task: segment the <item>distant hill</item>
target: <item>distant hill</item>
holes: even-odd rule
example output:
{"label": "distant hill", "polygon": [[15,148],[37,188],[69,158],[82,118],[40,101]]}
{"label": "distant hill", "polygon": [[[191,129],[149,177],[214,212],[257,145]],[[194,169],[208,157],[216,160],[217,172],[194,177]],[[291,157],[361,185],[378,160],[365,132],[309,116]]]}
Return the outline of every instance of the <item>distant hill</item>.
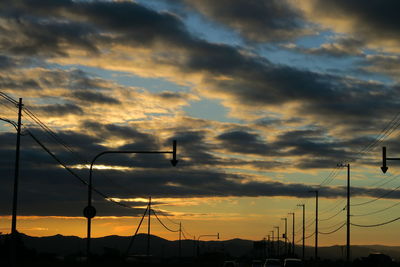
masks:
{"label": "distant hill", "polygon": [[[74,254],[85,254],[86,243],[86,239],[73,236],[65,236],[59,235],[44,237],[34,237],[22,234],[20,235],[26,247],[33,249],[41,253],[50,253],[64,256]],[[253,249],[253,240],[233,239],[222,241],[200,241],[200,252],[222,252],[233,257],[242,257],[255,255]],[[92,253],[102,254],[107,251],[118,251],[125,254],[131,237],[117,236],[113,235],[99,238],[92,238]],[[178,257],[179,241],[171,241],[152,235],[150,241],[150,254],[160,257]],[[352,246],[352,258],[365,257],[374,252],[380,252],[388,255],[397,260],[400,260],[400,246],[369,245],[363,246]],[[345,253],[345,246],[332,246],[328,247],[319,247],[319,256],[324,259],[340,259],[344,257]],[[132,248],[130,254],[142,255],[146,254],[147,246],[147,234],[139,234],[136,237]],[[192,240],[182,240],[182,257],[191,257],[196,255],[197,244]],[[306,247],[306,259],[314,255],[314,247]],[[301,254],[301,246],[296,246],[296,253]],[[0,238],[4,241],[4,235]]]}

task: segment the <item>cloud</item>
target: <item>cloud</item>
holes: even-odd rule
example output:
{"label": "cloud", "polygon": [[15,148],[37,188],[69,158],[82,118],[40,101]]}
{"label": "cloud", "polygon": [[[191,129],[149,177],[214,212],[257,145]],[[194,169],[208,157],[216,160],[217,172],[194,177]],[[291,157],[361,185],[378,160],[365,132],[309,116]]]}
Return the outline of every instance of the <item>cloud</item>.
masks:
{"label": "cloud", "polygon": [[400,22],[395,10],[399,9],[399,3],[395,0],[385,1],[384,6],[381,1],[375,0],[366,2],[361,0],[345,0],[333,1],[309,0],[303,1],[298,6],[303,9],[310,21],[321,24],[325,27],[335,30],[337,32],[349,34],[359,40],[367,42],[367,45],[374,49],[386,51],[398,52],[398,43],[400,31],[397,26]]}
{"label": "cloud", "polygon": [[363,49],[366,43],[358,39],[350,38],[346,38],[340,37],[342,38],[337,38],[331,42],[327,43],[323,43],[320,47],[314,48],[307,48],[295,46],[287,46],[285,47],[301,53],[322,56],[335,58],[339,58],[355,56],[364,56]]}
{"label": "cloud", "polygon": [[239,131],[234,131],[223,133],[216,137],[218,141],[219,139],[222,143],[221,145],[229,151],[236,153],[266,155],[270,155],[274,153],[271,151],[271,147],[266,144],[258,134],[237,130]]}
{"label": "cloud", "polygon": [[306,30],[304,21],[301,12],[293,6],[287,1],[282,1],[274,0],[270,1],[244,0],[236,0],[232,1],[228,0],[213,1],[209,0],[204,1],[186,0],[180,0],[184,3],[212,20],[229,27],[235,30],[248,40],[255,42],[274,42],[293,39],[311,32]]}
{"label": "cloud", "polygon": [[35,106],[33,110],[37,111],[42,114],[49,117],[55,116],[58,117],[66,116],[70,114],[81,115],[83,115],[83,110],[78,106],[74,104],[68,103],[66,104],[57,104],[49,105]]}
{"label": "cloud", "polygon": [[119,100],[109,96],[107,96],[103,94],[98,92],[84,91],[75,91],[71,93],[72,97],[80,101],[80,102],[93,103],[104,104],[111,105],[118,104],[122,103]]}
{"label": "cloud", "polygon": [[[97,48],[94,44],[93,36],[99,37],[90,26],[69,21],[62,21],[52,18],[43,19],[36,17],[30,16],[25,13],[15,14],[16,13],[9,14],[2,12],[0,19],[1,24],[0,31],[1,35],[0,40],[0,47],[2,51],[13,54],[36,56],[41,55],[46,57],[57,56],[68,56],[67,50],[74,48],[83,50],[93,54],[97,52]],[[6,8],[12,7],[12,4]]]}

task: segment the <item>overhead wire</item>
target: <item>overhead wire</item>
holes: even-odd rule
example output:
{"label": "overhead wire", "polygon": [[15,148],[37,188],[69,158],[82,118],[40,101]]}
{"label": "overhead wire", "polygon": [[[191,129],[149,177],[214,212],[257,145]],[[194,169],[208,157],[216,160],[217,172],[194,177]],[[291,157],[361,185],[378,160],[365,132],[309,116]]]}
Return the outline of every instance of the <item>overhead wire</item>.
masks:
{"label": "overhead wire", "polygon": [[373,227],[377,227],[389,224],[394,222],[400,220],[400,217],[397,217],[397,218],[387,221],[381,223],[373,224],[366,225],[360,224],[351,223],[352,226],[368,228]]}
{"label": "overhead wire", "polygon": [[[44,123],[28,108],[25,105],[22,110],[26,115],[38,125],[42,128],[42,130],[50,136],[55,142],[59,144],[63,147],[68,151],[78,157],[82,160],[88,164],[88,161],[80,156],[80,154],[75,151],[61,138],[50,128]],[[44,150],[66,170],[81,182],[85,185],[88,185],[87,181],[81,177],[69,167],[64,163],[41,142],[29,129],[25,129],[28,134],[38,143],[40,147]],[[94,187],[92,187],[92,190],[101,196],[107,201],[118,205],[127,208],[133,209],[134,208],[118,201],[113,200],[112,198],[100,191]],[[0,96],[15,105],[18,105],[19,103],[4,93],[0,92]],[[167,227],[161,220],[156,213],[152,208],[152,211],[162,226],[168,230],[173,232],[177,232],[180,230],[173,230]],[[179,224],[170,219],[167,215],[162,215],[174,224]],[[2,104],[11,110],[14,110],[4,104]],[[138,228],[138,230],[142,222],[143,216]],[[146,214],[147,210],[143,213]],[[25,118],[26,119],[29,121],[29,119]]]}
{"label": "overhead wire", "polygon": [[326,235],[332,234],[338,231],[343,228],[346,224],[346,222],[344,222],[341,226],[334,230],[329,232],[322,232],[318,231],[319,234]]}
{"label": "overhead wire", "polygon": [[352,214],[351,216],[355,217],[368,216],[383,212],[392,208],[396,206],[400,205],[400,202],[398,202],[394,204],[382,209],[375,211],[367,213],[361,214]]}
{"label": "overhead wire", "polygon": [[179,228],[178,230],[173,230],[166,226],[157,215],[155,211],[152,209],[151,210],[155,216],[156,218],[165,229],[171,232],[179,232]]}
{"label": "overhead wire", "polygon": [[317,220],[320,222],[323,221],[327,221],[332,219],[337,216],[345,210],[345,206],[344,208],[339,210],[340,211],[335,214],[327,218]]}

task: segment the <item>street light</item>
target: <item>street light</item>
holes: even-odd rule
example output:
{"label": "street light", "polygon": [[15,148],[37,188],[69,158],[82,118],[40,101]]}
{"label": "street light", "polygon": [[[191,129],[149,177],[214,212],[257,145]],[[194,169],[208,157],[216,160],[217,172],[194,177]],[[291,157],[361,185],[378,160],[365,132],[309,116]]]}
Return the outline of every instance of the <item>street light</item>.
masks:
{"label": "street light", "polygon": [[88,205],[84,208],[83,213],[87,220],[87,248],[86,246],[87,254],[87,259],[89,262],[90,255],[91,233],[91,219],[95,217],[96,213],[96,209],[92,205],[92,176],[93,166],[96,160],[101,156],[107,154],[172,154],[173,156],[171,161],[171,165],[176,166],[178,162],[176,158],[176,151],[177,151],[176,147],[177,145],[176,140],[173,140],[173,151],[133,151],[129,150],[113,151],[104,151],[96,155],[91,162],[89,172],[88,195]]}
{"label": "street light", "polygon": [[217,235],[200,235],[197,240],[197,256],[198,258],[200,253],[199,248],[200,250],[199,245],[200,238],[205,237],[217,237],[215,238],[220,239],[219,233],[215,234]]}
{"label": "street light", "polygon": [[305,204],[299,204],[296,206],[301,207],[302,207],[303,213],[303,220],[302,237],[302,258],[304,261],[305,257]]}
{"label": "street light", "polygon": [[284,220],[285,224],[285,228],[284,239],[285,243],[284,241],[285,247],[285,257],[288,253],[287,246],[287,218],[281,218],[281,220]]}
{"label": "street light", "polygon": [[288,214],[288,215],[292,215],[292,255],[295,255],[295,213],[293,212],[289,213]]}
{"label": "street light", "polygon": [[279,226],[274,226],[275,229],[277,229],[277,256],[280,257],[280,235]]}
{"label": "street light", "polygon": [[17,211],[18,193],[19,171],[20,146],[21,128],[22,106],[23,108],[22,99],[23,98],[19,98],[19,102],[16,104],[18,108],[18,122],[16,123],[7,119],[0,119],[11,124],[12,124],[17,131],[16,149],[15,162],[14,182],[13,193],[12,220],[11,231],[11,266],[16,266],[17,250],[16,252],[17,239],[16,241],[17,235],[16,225],[17,221]]}

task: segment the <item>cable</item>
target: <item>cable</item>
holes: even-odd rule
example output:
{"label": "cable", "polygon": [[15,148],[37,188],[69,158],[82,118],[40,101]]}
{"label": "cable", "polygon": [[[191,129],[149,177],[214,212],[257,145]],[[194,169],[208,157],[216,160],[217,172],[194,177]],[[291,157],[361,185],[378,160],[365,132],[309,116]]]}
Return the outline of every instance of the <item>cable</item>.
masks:
{"label": "cable", "polygon": [[371,200],[359,203],[349,205],[352,206],[359,206],[369,204],[374,202],[385,197],[386,196],[394,192],[398,189],[400,188],[400,186],[395,187],[397,188],[392,189],[392,190],[387,192],[376,198]]}
{"label": "cable", "polygon": [[315,235],[315,232],[312,233],[312,234],[306,237],[305,238],[306,241],[308,239]]}
{"label": "cable", "polygon": [[149,209],[149,204],[148,204],[144,213],[136,230],[134,235],[132,236],[128,245],[128,247],[126,251],[126,255],[129,255],[129,252],[133,244],[137,234],[141,226],[145,216]]}
{"label": "cable", "polygon": [[184,239],[188,239],[183,231],[181,231],[182,235],[183,235]]}
{"label": "cable", "polygon": [[152,211],[156,218],[164,228],[171,232],[179,232],[179,228],[178,230],[173,230],[167,227],[159,218],[153,209],[150,210]]}
{"label": "cable", "polygon": [[192,235],[188,232],[186,231],[183,225],[182,224],[182,228],[181,226],[183,232],[184,232],[189,236],[195,236],[193,235]]}
{"label": "cable", "polygon": [[[67,166],[44,145],[33,135],[31,131],[27,130],[26,130],[29,135],[56,161],[65,169],[76,178],[81,182],[86,185],[88,185],[88,183],[71,169]],[[113,203],[126,208],[132,208],[132,207],[116,201],[114,200],[110,197],[96,189],[97,188],[92,187],[92,190],[104,198],[105,200]]]}
{"label": "cable", "polygon": [[346,224],[346,222],[344,223],[338,228],[330,232],[319,232],[321,231],[317,232],[320,234],[327,235],[332,234],[338,231],[343,228]]}
{"label": "cable", "polygon": [[335,205],[331,205],[318,213],[321,215],[327,213],[330,211],[334,210],[335,209],[346,201],[346,199],[342,199],[338,202],[331,203]]}
{"label": "cable", "polygon": [[392,220],[381,223],[369,225],[363,225],[351,223],[352,226],[363,227],[375,227],[382,226],[388,224],[389,224],[398,220],[400,220],[400,217],[393,219]]}
{"label": "cable", "polygon": [[342,225],[340,224],[344,222],[342,221],[340,222],[339,222],[333,225],[325,227],[319,227],[319,229],[321,229],[325,230],[337,227],[338,225]]}
{"label": "cable", "polygon": [[332,216],[324,219],[320,219],[317,221],[327,221],[335,217],[341,213],[346,209],[344,208],[340,210],[339,211],[339,212]]}
{"label": "cable", "polygon": [[400,202],[398,202],[390,206],[383,209],[378,210],[373,212],[362,214],[356,214],[350,216],[356,217],[367,216],[379,213],[390,209],[396,206],[400,205]]}
{"label": "cable", "polygon": [[15,100],[11,97],[4,93],[0,91],[0,96],[12,103],[16,105],[20,104],[18,102],[18,101]]}
{"label": "cable", "polygon": [[306,226],[305,225],[305,229],[309,229],[315,222],[315,220],[312,220],[312,222]]}

